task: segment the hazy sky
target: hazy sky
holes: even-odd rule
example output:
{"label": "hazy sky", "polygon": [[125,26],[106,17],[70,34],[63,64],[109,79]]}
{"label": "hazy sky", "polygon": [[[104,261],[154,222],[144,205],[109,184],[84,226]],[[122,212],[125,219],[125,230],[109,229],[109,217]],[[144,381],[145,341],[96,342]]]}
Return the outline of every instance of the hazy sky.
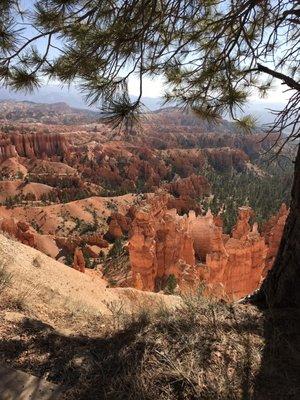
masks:
{"label": "hazy sky", "polygon": [[[288,93],[284,93],[285,87],[274,81],[274,86],[268,93],[268,97],[261,99],[257,93],[253,93],[250,98],[250,100],[257,101],[265,103],[266,102],[283,103],[288,97]],[[163,79],[159,78],[151,79],[145,77],[143,85],[143,95],[147,97],[159,97],[163,95],[164,91],[164,86]],[[128,83],[130,93],[134,95],[139,95],[139,84],[138,80],[133,77],[132,76]]]}

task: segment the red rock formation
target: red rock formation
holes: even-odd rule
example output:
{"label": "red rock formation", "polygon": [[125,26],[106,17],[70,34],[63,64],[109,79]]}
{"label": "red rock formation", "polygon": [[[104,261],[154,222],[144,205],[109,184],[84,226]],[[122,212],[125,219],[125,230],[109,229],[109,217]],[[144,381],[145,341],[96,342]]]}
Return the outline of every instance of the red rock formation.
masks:
{"label": "red rock formation", "polygon": [[82,247],[86,245],[93,246],[97,246],[100,248],[106,248],[109,246],[108,242],[104,239],[103,238],[102,234],[96,233],[92,234],[88,234],[82,235],[81,236],[75,235],[67,237],[57,237],[55,238],[57,246],[65,250],[70,253],[74,253],[77,247]]}
{"label": "red rock formation", "polygon": [[14,237],[24,244],[28,245],[32,247],[36,247],[37,242],[36,241],[37,232],[27,223],[22,221],[19,221],[14,218],[5,218],[7,219],[3,219],[0,223],[0,226],[1,230],[5,232]]}
{"label": "red rock formation", "polygon": [[2,132],[0,139],[0,162],[8,158],[18,156],[32,159],[35,158],[45,158],[50,157],[54,159],[61,159],[67,152],[67,145],[65,137],[63,135],[57,134],[28,133],[24,134],[14,132],[8,136]]}
{"label": "red rock formation", "polygon": [[194,210],[197,214],[201,214],[202,210],[201,206],[197,200],[192,198],[188,196],[181,196],[178,198],[172,197],[168,198],[168,202],[167,206],[170,210],[175,208],[180,215],[187,214],[188,214],[189,210]]}
{"label": "red rock formation", "polygon": [[253,214],[252,208],[244,206],[246,207],[240,207],[238,211],[238,219],[236,224],[233,228],[232,233],[232,237],[236,239],[244,239],[248,234],[250,230],[249,220],[250,218]]}
{"label": "red rock formation", "polygon": [[0,162],[9,158],[18,156],[17,150],[16,150],[15,146],[11,143],[9,139],[0,139]]}
{"label": "red rock formation", "polygon": [[31,226],[27,222],[23,221],[19,221],[14,218],[5,218],[0,221],[0,229],[5,232],[14,237],[19,241],[27,245],[35,248],[51,257],[56,258],[59,252],[59,248],[57,247],[53,238],[51,235],[44,235],[40,234]]}
{"label": "red rock formation", "polygon": [[109,216],[107,223],[108,221],[109,227],[108,232],[105,237],[108,239],[112,239],[114,240],[120,238],[124,235],[127,235],[129,231],[131,222],[131,218],[129,216],[125,216],[121,213],[113,212],[110,217]]}
{"label": "red rock formation", "polygon": [[82,250],[80,247],[76,247],[74,254],[74,257],[72,267],[73,268],[80,272],[84,273],[85,271],[85,261]]}
{"label": "red rock formation", "polygon": [[193,239],[193,243],[196,255],[199,260],[205,262],[207,254],[218,252],[219,253],[223,253],[225,249],[224,248],[224,243],[223,239],[222,228],[215,225],[214,218],[212,214],[209,210],[205,216],[196,216],[194,211],[189,211],[188,222],[188,227],[189,233]]}
{"label": "red rock formation", "polygon": [[205,177],[193,174],[186,178],[179,178],[163,187],[168,190],[171,194],[175,196],[175,197],[186,196],[193,198],[201,197],[204,195],[210,195],[210,187],[209,183]]}
{"label": "red rock formation", "polygon": [[205,282],[208,287],[213,290],[217,290],[230,298],[240,298],[256,289],[259,285],[265,265],[267,252],[268,250],[263,237],[257,232],[257,223],[251,228],[249,222],[252,211],[248,206],[239,208],[238,220],[230,236],[222,234],[222,227],[216,226],[214,219],[210,212],[204,217],[196,217],[191,213],[189,217],[190,221],[190,233],[194,241],[195,250],[201,257],[207,268],[204,277]]}
{"label": "red rock formation", "polygon": [[[267,260],[268,248],[263,237],[259,234],[256,222],[251,228],[249,221],[252,211],[250,207],[240,207],[238,219],[231,235],[224,235],[218,220],[218,226],[210,211],[204,216],[197,216],[192,210],[187,217],[180,217],[175,210],[166,210],[167,196],[153,198],[152,203],[137,211],[133,223],[133,230],[129,245],[129,250],[134,286],[144,290],[158,290],[165,286],[167,276],[174,274],[181,290],[193,289],[203,280],[208,290],[223,296],[233,299],[240,298],[256,289],[260,284]],[[281,225],[284,212],[283,208],[276,219]]]}
{"label": "red rock formation", "polygon": [[233,169],[238,171],[242,171],[246,169],[246,164],[249,160],[249,158],[244,151],[239,149],[226,147],[220,148],[212,148],[204,149],[203,151],[209,163],[215,170],[224,172],[225,171],[229,171]]}
{"label": "red rock formation", "polygon": [[279,247],[283,232],[287,216],[289,211],[285,204],[282,204],[279,211],[275,216],[271,217],[264,227],[262,233],[268,246],[268,251],[267,256],[266,267],[263,272],[264,277],[267,272],[272,266],[274,262]]}
{"label": "red rock formation", "polygon": [[195,267],[195,260],[192,240],[188,232],[187,219],[177,215],[175,210],[167,210],[167,197],[155,198],[152,203],[144,208],[137,211],[133,223],[132,233],[129,245],[130,260],[132,269],[133,281],[136,287],[143,290],[157,291],[163,288],[166,284],[168,278],[171,274],[175,276],[182,289],[194,287],[200,279],[197,276],[197,271]]}

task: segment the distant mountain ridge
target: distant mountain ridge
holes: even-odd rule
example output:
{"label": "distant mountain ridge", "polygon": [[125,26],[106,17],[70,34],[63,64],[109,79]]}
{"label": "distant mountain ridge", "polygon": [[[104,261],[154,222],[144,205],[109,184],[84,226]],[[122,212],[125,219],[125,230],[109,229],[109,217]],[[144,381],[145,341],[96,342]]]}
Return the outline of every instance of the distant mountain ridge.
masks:
{"label": "distant mountain ridge", "polygon": [[87,109],[74,108],[65,102],[45,103],[38,103],[31,101],[0,100],[0,119],[4,119],[10,121],[31,122],[54,123],[72,124],[76,123],[91,122],[99,118],[99,114],[95,111]]}
{"label": "distant mountain ridge", "polygon": [[198,116],[192,111],[186,110],[182,110],[181,108],[172,106],[172,107],[161,108],[152,112],[148,114],[149,119],[145,121],[145,124],[153,125],[157,125],[171,128],[175,126],[181,129],[198,129],[204,132],[212,132],[226,134],[235,134],[240,133],[240,130],[235,123],[222,118],[217,121],[212,121],[206,120]]}
{"label": "distant mountain ridge", "polygon": [[[25,94],[21,92],[17,92],[11,91],[3,87],[0,87],[0,99],[10,99],[16,101],[30,101],[38,103],[51,103],[64,102],[75,108],[92,110],[97,111],[97,107],[89,107],[84,100],[84,96],[73,86],[68,88],[53,84],[44,84],[39,90],[29,94]],[[274,116],[267,109],[281,109],[284,105],[284,99],[280,102],[252,100],[247,103],[244,108],[244,114],[250,114],[257,118],[260,125],[262,124],[269,123],[273,120]],[[142,98],[142,102],[149,111],[153,111],[163,107],[163,100],[159,97],[154,97],[146,96]],[[131,96],[134,101],[137,97],[135,96]]]}
{"label": "distant mountain ridge", "polygon": [[[69,124],[101,122],[101,116],[99,112],[88,109],[73,107],[66,102],[44,103],[39,103],[27,100],[22,101],[9,99],[11,100],[0,100],[0,119],[4,119],[10,121],[28,122]],[[235,123],[222,119],[216,123],[204,120],[191,111],[186,111],[174,106],[170,107],[160,108],[153,111],[149,110],[144,113],[143,125],[150,125],[161,127],[162,125],[172,130],[176,125],[176,129],[193,130],[198,129],[204,132],[238,133]]]}

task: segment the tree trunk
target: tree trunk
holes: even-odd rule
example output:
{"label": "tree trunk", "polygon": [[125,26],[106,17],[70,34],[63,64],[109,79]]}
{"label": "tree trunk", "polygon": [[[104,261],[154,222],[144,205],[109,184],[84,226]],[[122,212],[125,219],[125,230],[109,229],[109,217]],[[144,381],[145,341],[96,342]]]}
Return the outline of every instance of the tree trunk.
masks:
{"label": "tree trunk", "polygon": [[293,184],[291,202],[289,215],[287,219],[278,253],[276,259],[272,268],[265,279],[258,294],[257,299],[263,301],[266,306],[275,307],[295,307],[300,308],[300,145],[298,145],[298,150],[295,162],[294,180]]}

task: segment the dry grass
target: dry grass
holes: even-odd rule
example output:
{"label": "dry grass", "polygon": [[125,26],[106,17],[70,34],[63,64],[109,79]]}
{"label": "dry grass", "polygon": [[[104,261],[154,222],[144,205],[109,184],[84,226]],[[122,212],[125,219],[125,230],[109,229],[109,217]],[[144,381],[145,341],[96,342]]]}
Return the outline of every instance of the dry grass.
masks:
{"label": "dry grass", "polygon": [[0,262],[0,293],[1,293],[10,285],[12,278],[12,274],[9,273],[6,268],[5,263],[2,259]]}
{"label": "dry grass", "polygon": [[[290,310],[263,313],[251,306],[240,305],[236,306],[203,298],[199,295],[185,299],[184,306],[174,312],[162,308],[154,313],[144,309],[134,315],[126,315],[120,307],[111,306],[112,320],[104,322],[101,318],[90,320],[79,317],[78,323],[82,322],[82,329],[87,335],[74,335],[63,333],[33,318],[25,318],[17,324],[9,324],[0,312],[0,327],[5,327],[0,344],[0,355],[8,364],[39,376],[46,376],[49,381],[65,385],[67,389],[62,399],[75,400],[119,399],[146,400],[200,399],[219,400],[251,399],[260,400],[299,399],[300,395],[299,330],[299,314]],[[89,325],[88,334],[84,323]]]}

